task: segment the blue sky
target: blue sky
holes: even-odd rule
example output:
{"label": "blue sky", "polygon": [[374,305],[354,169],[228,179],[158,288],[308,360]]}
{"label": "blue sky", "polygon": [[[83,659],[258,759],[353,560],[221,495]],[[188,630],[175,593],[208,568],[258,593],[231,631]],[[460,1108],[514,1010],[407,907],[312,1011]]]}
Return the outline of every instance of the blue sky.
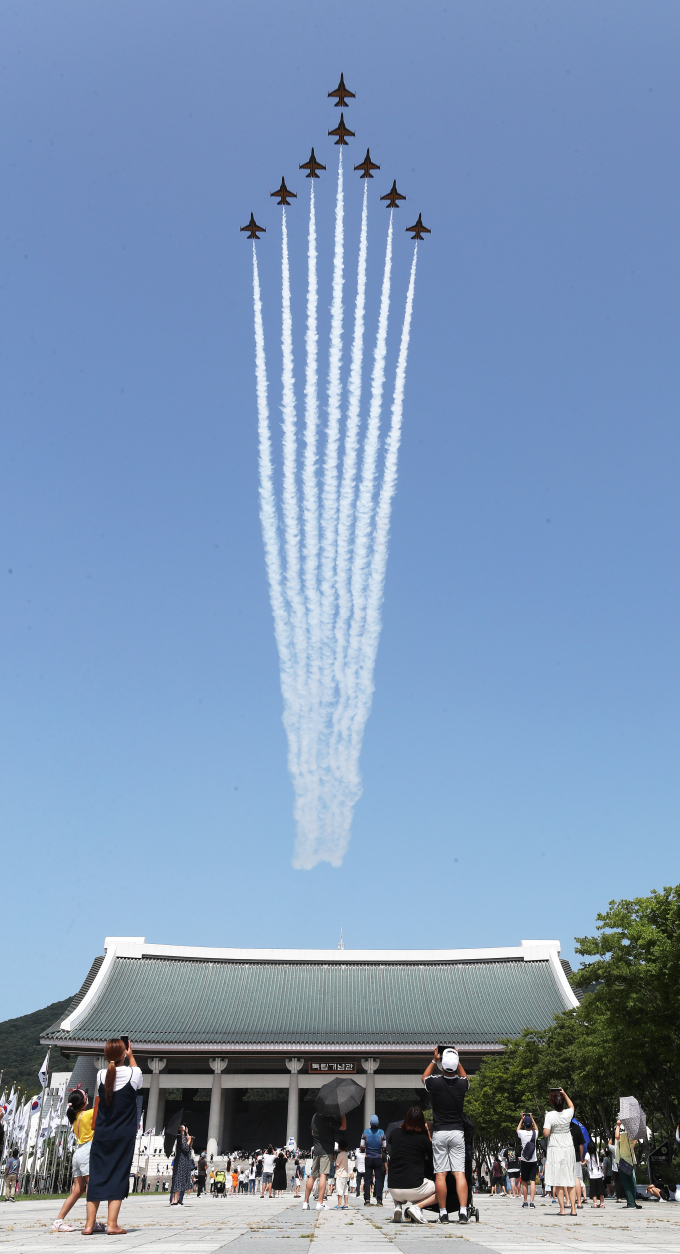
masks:
{"label": "blue sky", "polygon": [[[349,947],[498,945],[557,935],[567,957],[607,901],[678,881],[678,152],[680,12],[676,3],[382,3],[89,3],[4,5],[0,62],[1,162],[0,759],[4,943],[3,1016],[22,1013],[74,991],[108,933],[191,944],[336,946],[341,924]],[[369,264],[373,294],[387,216],[377,197],[396,179],[409,198],[395,227],[422,216],[433,233],[421,247],[375,699],[362,753],[363,790],[344,867],[292,870],[292,799],[258,512],[250,248],[238,231],[252,210],[269,231],[259,248],[269,352],[274,366],[279,268],[278,213],[268,195],[281,179],[305,193],[298,167],[313,145],[332,172],[337,154],[325,132],[338,120],[326,95],[341,73],[357,96],[345,119],[358,136],[347,154],[358,162],[368,144],[382,171],[371,189]],[[289,214],[297,328],[304,303],[305,194]],[[321,237],[331,241],[333,173],[317,186]],[[395,287],[404,294],[412,245],[396,231]],[[361,185],[354,175],[347,194],[347,236],[357,238]]]}

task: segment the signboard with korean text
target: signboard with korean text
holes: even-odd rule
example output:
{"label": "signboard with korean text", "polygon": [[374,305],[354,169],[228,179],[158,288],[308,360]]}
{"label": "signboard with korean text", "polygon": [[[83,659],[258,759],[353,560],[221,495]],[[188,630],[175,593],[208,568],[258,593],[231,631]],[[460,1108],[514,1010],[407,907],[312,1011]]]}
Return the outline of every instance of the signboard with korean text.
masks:
{"label": "signboard with korean text", "polygon": [[320,1074],[356,1073],[356,1062],[348,1061],[314,1061],[310,1060],[308,1064],[308,1073]]}

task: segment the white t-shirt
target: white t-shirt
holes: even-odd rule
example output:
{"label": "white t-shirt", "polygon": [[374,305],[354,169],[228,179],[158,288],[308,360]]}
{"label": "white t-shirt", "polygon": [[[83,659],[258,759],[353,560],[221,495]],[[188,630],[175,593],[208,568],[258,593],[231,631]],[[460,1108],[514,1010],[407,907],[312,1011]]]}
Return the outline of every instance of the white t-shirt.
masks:
{"label": "white t-shirt", "polygon": [[356,1150],[356,1168],[357,1172],[361,1173],[365,1172],[365,1162],[366,1156],[364,1152],[360,1150]]}
{"label": "white t-shirt", "polygon": [[592,1153],[586,1157],[586,1163],[591,1179],[599,1179],[603,1178],[603,1171],[596,1153]]}
{"label": "white t-shirt", "polygon": [[[137,1090],[141,1089],[143,1080],[141,1069],[137,1067],[121,1066],[116,1066],[116,1076],[114,1084],[114,1092],[119,1091],[130,1081],[133,1089]],[[97,1088],[105,1082],[106,1073],[106,1069],[98,1071],[97,1078]]]}
{"label": "white t-shirt", "polygon": [[275,1159],[275,1154],[263,1154],[263,1174],[273,1174]]}
{"label": "white t-shirt", "polygon": [[[531,1131],[522,1129],[517,1133],[521,1142],[523,1151],[525,1145],[530,1141],[532,1137],[536,1138],[536,1134],[533,1129]],[[526,1158],[523,1153],[520,1158],[520,1162],[537,1162],[536,1147],[536,1139],[534,1139],[533,1153],[530,1158]]]}

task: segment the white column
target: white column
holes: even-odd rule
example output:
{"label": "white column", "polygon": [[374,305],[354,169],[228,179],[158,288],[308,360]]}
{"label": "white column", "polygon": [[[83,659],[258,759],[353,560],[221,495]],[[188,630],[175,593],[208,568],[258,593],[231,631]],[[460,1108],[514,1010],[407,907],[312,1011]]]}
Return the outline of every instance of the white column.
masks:
{"label": "white column", "polygon": [[286,1065],[290,1073],[288,1096],[287,1127],[287,1139],[293,1136],[297,1148],[299,1120],[299,1084],[298,1075],[304,1064],[304,1059],[296,1058],[287,1058]]}
{"label": "white column", "polygon": [[148,1060],[151,1072],[151,1076],[149,1092],[149,1099],[147,1109],[146,1125],[147,1129],[156,1128],[156,1134],[160,1134],[160,1130],[157,1126],[159,1090],[159,1077],[160,1071],[166,1066],[166,1058],[154,1057]]}
{"label": "white column", "polygon": [[166,1088],[159,1088],[158,1099],[158,1105],[156,1119],[157,1134],[160,1135],[164,1128],[164,1123],[166,1096]]}
{"label": "white column", "polygon": [[216,1057],[208,1060],[213,1073],[212,1087],[209,1118],[207,1151],[208,1157],[217,1154],[217,1142],[220,1131],[221,1101],[222,1096],[221,1079],[221,1073],[227,1067],[228,1059]]}
{"label": "white column", "polygon": [[366,1129],[369,1125],[371,1116],[375,1113],[375,1074],[380,1064],[380,1060],[375,1058],[361,1059],[362,1066],[366,1074],[366,1080],[364,1106],[364,1125]]}

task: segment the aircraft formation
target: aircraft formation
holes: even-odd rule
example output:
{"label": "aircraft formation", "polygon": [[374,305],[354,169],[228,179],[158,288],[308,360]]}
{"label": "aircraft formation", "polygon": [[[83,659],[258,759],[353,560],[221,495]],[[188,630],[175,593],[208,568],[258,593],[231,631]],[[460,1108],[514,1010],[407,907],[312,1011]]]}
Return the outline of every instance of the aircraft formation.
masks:
{"label": "aircraft formation", "polygon": [[[335,106],[341,108],[340,121],[334,129],[328,131],[328,137],[335,137],[335,146],[347,146],[347,138],[355,138],[355,133],[344,124],[344,108],[348,107],[348,101],[357,97],[346,86],[342,72],[337,89],[328,92],[328,98],[334,98]],[[318,171],[326,171],[326,166],[318,161],[313,147],[308,161],[299,165],[299,169],[307,171],[306,178],[313,179],[320,177]],[[380,169],[380,165],[373,162],[367,147],[365,159],[354,167],[354,171],[361,171],[360,179],[374,178],[372,171]],[[288,189],[282,176],[281,185],[277,190],[270,193],[271,197],[278,197],[276,204],[286,207],[290,205],[291,198],[297,198],[297,194]],[[407,199],[398,190],[394,179],[391,189],[379,199],[387,202],[387,208],[396,210],[400,207],[398,202]],[[422,214],[419,213],[417,221],[413,225],[406,228],[406,233],[410,233],[412,241],[422,241],[425,235],[432,232],[422,223]],[[251,211],[250,221],[239,230],[247,233],[247,239],[259,240],[261,233],[266,233],[266,228],[258,226]]]}

